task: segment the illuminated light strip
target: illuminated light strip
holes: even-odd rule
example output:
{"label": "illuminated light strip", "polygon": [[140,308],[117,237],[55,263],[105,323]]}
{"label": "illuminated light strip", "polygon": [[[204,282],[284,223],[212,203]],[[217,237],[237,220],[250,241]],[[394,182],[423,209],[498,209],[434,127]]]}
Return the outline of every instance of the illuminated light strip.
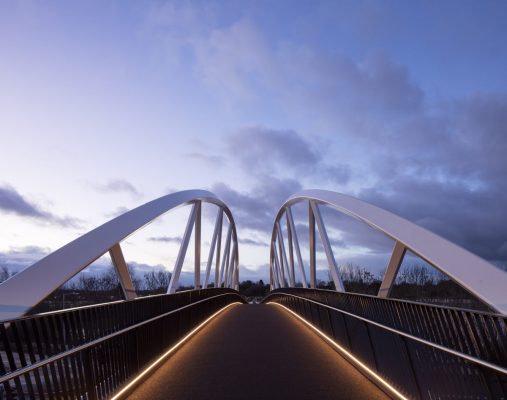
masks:
{"label": "illuminated light strip", "polygon": [[379,375],[371,369],[364,363],[322,331],[309,322],[305,319],[296,313],[285,306],[281,304],[274,302],[268,302],[268,304],[272,304],[278,306],[282,308],[296,317],[317,333],[328,342],[334,346],[338,351],[344,355],[350,360],[357,366],[364,370],[367,374],[371,376],[383,386],[387,389],[393,394],[400,399],[405,400],[409,399],[401,393],[384,379]]}
{"label": "illuminated light strip", "polygon": [[163,361],[166,357],[172,353],[189,339],[210,321],[228,308],[234,305],[243,303],[238,302],[234,302],[222,308],[209,317],[195,328],[161,356],[146,368],[109,400],[116,400],[121,399],[123,395],[131,389],[141,379],[150,371]]}

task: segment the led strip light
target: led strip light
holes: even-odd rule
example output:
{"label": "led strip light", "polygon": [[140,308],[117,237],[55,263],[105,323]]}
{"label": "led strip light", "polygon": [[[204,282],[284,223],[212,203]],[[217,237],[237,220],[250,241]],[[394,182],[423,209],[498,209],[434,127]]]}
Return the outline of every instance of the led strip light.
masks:
{"label": "led strip light", "polygon": [[322,331],[293,311],[281,304],[274,302],[270,302],[267,304],[277,305],[293,315],[317,333],[335,348],[361,370],[373,378],[381,385],[398,398],[404,400],[408,400],[408,398],[401,393],[394,387],[355,356]]}
{"label": "led strip light", "polygon": [[149,372],[162,362],[166,358],[183,344],[187,341],[210,321],[224,311],[230,307],[237,304],[242,304],[239,302],[234,302],[222,308],[209,317],[190,332],[179,341],[162,355],[140,373],[110,399],[111,400],[118,400],[120,399]]}

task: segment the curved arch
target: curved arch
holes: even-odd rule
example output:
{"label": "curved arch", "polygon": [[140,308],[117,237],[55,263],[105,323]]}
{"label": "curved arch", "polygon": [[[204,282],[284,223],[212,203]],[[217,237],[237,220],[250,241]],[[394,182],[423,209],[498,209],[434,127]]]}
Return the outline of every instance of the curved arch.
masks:
{"label": "curved arch", "polygon": [[[200,202],[215,204],[220,208],[219,213],[225,213],[229,221],[231,239],[235,245],[235,253],[230,257],[234,259],[235,268],[239,269],[236,226],[232,214],[227,206],[214,194],[208,191],[200,190],[186,190],[167,195],[149,202],[125,213],[94,229],[60,248],[12,277],[0,285],[0,319],[11,319],[22,315],[87,266],[110,250],[111,256],[123,260],[119,243],[130,235],[158,217],[175,208],[190,204],[194,204],[187,226],[186,234],[188,233],[187,243],[181,244],[185,249],[193,226],[189,222],[196,223],[196,230],[200,228]],[[129,276],[125,265],[124,272]],[[179,259],[182,252],[180,247]],[[232,284],[237,285],[237,281]]]}
{"label": "curved arch", "polygon": [[[355,198],[335,192],[323,190],[305,190],[290,197],[282,206],[276,216],[271,239],[271,268],[273,268],[274,247],[278,233],[278,225],[283,215],[288,211],[287,218],[291,220],[290,205],[304,201],[310,201],[310,220],[320,218],[317,204],[323,204],[363,222],[395,240],[396,244],[384,280],[390,279],[391,283],[394,279],[405,250],[409,250],[428,262],[478,298],[499,312],[507,313],[507,274],[478,256],[443,238],[405,219],[385,210]],[[280,286],[275,282],[274,287]],[[328,239],[324,232],[324,239]],[[390,272],[393,276],[387,277]]]}

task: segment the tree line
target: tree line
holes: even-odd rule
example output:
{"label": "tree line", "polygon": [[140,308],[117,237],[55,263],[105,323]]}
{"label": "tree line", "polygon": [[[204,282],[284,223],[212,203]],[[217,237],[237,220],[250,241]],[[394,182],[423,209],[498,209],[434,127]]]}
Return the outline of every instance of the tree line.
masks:
{"label": "tree line", "polygon": [[[397,277],[390,296],[396,298],[483,310],[487,310],[486,306],[444,275],[422,264],[416,264],[402,268]],[[71,307],[80,306],[123,299],[123,294],[116,270],[112,266],[99,273],[81,272],[51,294],[31,311],[36,313]],[[383,272],[375,274],[363,267],[354,264],[340,265],[339,272],[346,291],[353,293],[376,295],[382,282]],[[141,296],[166,293],[171,277],[171,273],[161,269],[140,273],[133,268],[129,268],[130,275],[136,292]],[[257,282],[249,280],[239,283],[239,292],[248,298],[262,298],[269,292],[270,286],[261,280]],[[329,274],[328,280],[317,280],[316,288],[335,290],[334,284]],[[17,273],[4,266],[0,266],[0,283]],[[193,288],[180,286],[180,291]],[[303,287],[300,282],[295,286]]]}

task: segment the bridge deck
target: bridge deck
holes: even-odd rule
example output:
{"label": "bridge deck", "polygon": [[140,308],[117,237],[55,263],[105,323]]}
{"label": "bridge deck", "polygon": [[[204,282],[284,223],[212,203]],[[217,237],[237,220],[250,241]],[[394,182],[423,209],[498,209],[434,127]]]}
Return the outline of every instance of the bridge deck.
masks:
{"label": "bridge deck", "polygon": [[198,398],[217,399],[261,399],[265,398],[288,399],[350,399],[354,398],[387,399],[387,395],[362,375],[325,342],[301,322],[279,307],[272,305],[234,305],[209,323],[176,352],[158,369],[132,392],[129,399],[194,399]]}

